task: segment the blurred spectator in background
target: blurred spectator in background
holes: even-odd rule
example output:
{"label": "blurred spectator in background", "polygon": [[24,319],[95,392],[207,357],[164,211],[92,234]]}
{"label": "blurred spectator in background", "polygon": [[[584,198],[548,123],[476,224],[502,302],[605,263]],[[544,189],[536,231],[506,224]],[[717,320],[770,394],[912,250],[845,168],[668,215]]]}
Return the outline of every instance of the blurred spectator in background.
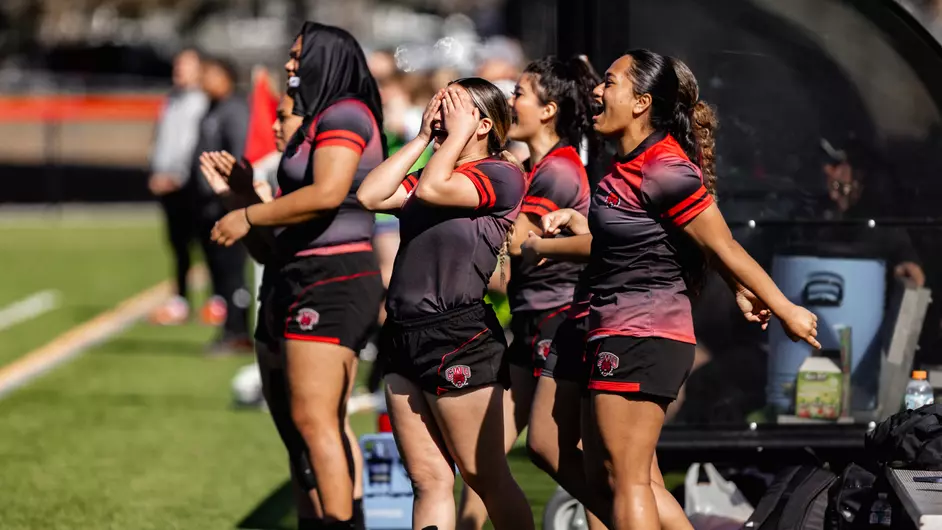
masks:
{"label": "blurred spectator in background", "polygon": [[173,89],[169,95],[159,118],[151,159],[151,176],[148,182],[150,190],[159,200],[165,213],[168,238],[174,258],[177,294],[151,315],[151,322],[161,325],[177,325],[187,320],[190,313],[187,276],[191,264],[190,253],[190,244],[198,238],[192,202],[184,187],[191,178],[191,165],[199,133],[199,123],[207,108],[208,100],[200,88],[200,60],[196,51],[188,49],[177,54],[173,64]]}
{"label": "blurred spectator in background", "polygon": [[[484,51],[485,56],[476,68],[475,75],[491,82],[501,90],[509,100],[513,95],[517,80],[521,73],[522,53],[519,49],[519,44],[509,39],[491,39],[494,41],[487,46]],[[525,144],[521,142],[510,141],[506,149],[519,160],[524,160],[529,157],[529,152]]]}
{"label": "blurred spectator in background", "polygon": [[437,92],[438,90],[447,86],[452,81],[461,77],[460,72],[452,68],[439,68],[432,73],[431,78],[431,86],[433,90]]}
{"label": "blurred spectator in background", "polygon": [[[252,344],[248,335],[247,311],[252,298],[245,286],[246,251],[240,244],[227,247],[214,244],[209,237],[213,226],[227,211],[205,179],[193,178],[188,182],[196,208],[196,225],[201,245],[204,251],[212,280],[214,294],[205,308],[204,320],[223,325],[221,332],[210,346],[209,353],[222,354],[238,350],[252,351]],[[191,162],[191,173],[198,176],[200,170],[200,153],[226,150],[239,160],[243,156],[249,120],[249,110],[246,98],[236,93],[237,74],[234,67],[223,58],[203,57],[200,83],[210,102],[208,110],[200,123],[197,148]]]}
{"label": "blurred spectator in background", "polygon": [[799,225],[787,230],[783,237],[777,236],[767,239],[774,244],[776,253],[800,254],[818,256],[879,259],[885,261],[889,271],[894,276],[920,287],[925,284],[925,276],[917,253],[906,228],[876,225],[870,228],[866,223],[870,218],[891,217],[899,211],[899,206],[891,197],[893,190],[879,188],[881,183],[891,182],[890,172],[874,148],[854,139],[842,149],[835,148],[827,139],[821,139],[821,147],[823,158],[821,168],[826,194],[793,214],[791,218],[818,219],[834,222],[824,226],[811,226]]}
{"label": "blurred spectator in background", "polygon": [[500,88],[503,92],[512,94],[515,83],[520,73],[520,68],[506,59],[500,58],[484,60],[477,68],[476,75],[490,81]]}
{"label": "blurred spectator in background", "polygon": [[371,52],[367,59],[367,64],[368,68],[375,79],[381,90],[388,81],[399,73],[394,54],[388,50],[379,50]]}

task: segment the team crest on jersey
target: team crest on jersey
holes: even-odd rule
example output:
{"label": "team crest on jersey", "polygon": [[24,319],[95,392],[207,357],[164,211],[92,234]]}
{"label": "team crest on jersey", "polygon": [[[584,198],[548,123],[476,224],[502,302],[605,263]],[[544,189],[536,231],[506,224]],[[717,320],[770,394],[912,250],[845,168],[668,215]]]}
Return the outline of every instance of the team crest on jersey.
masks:
{"label": "team crest on jersey", "polygon": [[552,339],[547,339],[540,341],[536,344],[535,351],[536,355],[541,359],[545,361],[550,351],[552,343]]}
{"label": "team crest on jersey", "polygon": [[462,388],[466,386],[471,376],[471,370],[469,366],[465,365],[457,365],[448,368],[445,373],[446,379],[456,388]]}
{"label": "team crest on jersey", "polygon": [[598,355],[597,362],[597,366],[602,376],[611,376],[619,364],[619,359],[615,354],[608,352],[602,352]]}
{"label": "team crest on jersey", "polygon": [[616,193],[610,192],[605,199],[605,203],[607,207],[612,208],[617,207],[620,203],[620,199]]}
{"label": "team crest on jersey", "polygon": [[302,330],[310,330],[319,323],[319,314],[316,310],[308,308],[303,308],[298,311],[296,319],[299,326]]}

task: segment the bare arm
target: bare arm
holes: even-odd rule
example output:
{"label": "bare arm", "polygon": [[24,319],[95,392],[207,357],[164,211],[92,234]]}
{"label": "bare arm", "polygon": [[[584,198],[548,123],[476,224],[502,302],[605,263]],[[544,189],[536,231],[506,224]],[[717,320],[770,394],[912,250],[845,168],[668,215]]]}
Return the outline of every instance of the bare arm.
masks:
{"label": "bare arm", "polygon": [[[252,167],[237,164],[233,156],[225,153],[203,153],[200,157],[202,174],[219,198],[224,208],[228,211],[239,210],[254,204],[265,202],[257,192],[255,186],[238,193],[229,187],[229,183],[239,180],[229,178],[244,171],[249,171],[248,177],[251,181]],[[272,229],[265,227],[257,227],[248,231],[242,241],[250,255],[256,262],[264,264],[269,262],[274,253],[275,239]]]}
{"label": "bare arm", "polygon": [[514,257],[518,257],[522,256],[521,246],[527,239],[530,233],[536,234],[537,236],[542,237],[543,233],[540,223],[540,218],[534,214],[528,213],[522,213],[516,218],[513,229],[514,230],[513,237],[510,243],[508,251],[509,255]]}
{"label": "bare arm", "polygon": [[[263,264],[269,263],[274,254],[275,238],[273,230],[268,227],[253,227],[241,241],[252,258],[257,262]],[[219,195],[225,208],[230,211],[237,210],[255,204],[259,204],[264,201],[256,194],[246,195],[227,192]]]}
{"label": "bare arm", "polygon": [[749,289],[765,302],[774,313],[783,314],[791,309],[793,305],[781,292],[761,266],[749,255],[733,237],[718,208],[713,204],[684,226],[684,230],[706,254],[711,263],[719,265],[719,271],[733,288],[740,284]]}
{"label": "bare arm", "polygon": [[402,183],[410,169],[421,156],[428,144],[429,139],[420,135],[408,143],[369,173],[359,187],[357,194],[357,199],[364,208],[371,211],[389,211],[399,209],[407,197],[408,193]]}
{"label": "bare arm", "polygon": [[570,208],[564,208],[544,215],[541,219],[541,225],[545,234],[559,235],[563,229],[567,229],[575,235],[585,235],[590,234],[589,225],[586,216],[575,210]]}
{"label": "bare arm", "polygon": [[781,319],[784,327],[794,341],[799,338],[820,349],[820,345],[816,340],[816,316],[805,309],[790,302],[782,293],[761,266],[736,242],[716,205],[712,204],[684,226],[684,230],[698,245],[705,253],[711,262],[722,264],[719,271],[730,279],[726,280],[734,287],[740,285],[756,295],[777,316]]}
{"label": "bare arm", "polygon": [[[267,203],[249,206],[249,216],[253,226],[282,226],[303,223],[325,212],[338,209],[349,192],[360,160],[360,154],[356,151],[340,146],[328,146],[314,150],[313,161],[315,179],[314,183]],[[318,179],[317,174],[327,177]]]}
{"label": "bare arm", "polygon": [[582,263],[588,262],[591,252],[592,236],[588,234],[577,235],[568,237],[542,238],[531,232],[528,238],[521,247],[522,254],[526,260],[539,263],[546,259]]}
{"label": "bare arm", "polygon": [[[441,104],[448,129],[448,136],[439,148],[432,156],[424,170],[415,190],[415,197],[429,204],[446,207],[477,208],[480,204],[481,200],[477,189],[467,176],[454,172],[459,157],[464,147],[473,136],[482,132],[484,121],[480,119],[479,112],[474,106],[466,92],[458,92],[454,87],[445,91]],[[487,134],[486,128],[482,133]]]}

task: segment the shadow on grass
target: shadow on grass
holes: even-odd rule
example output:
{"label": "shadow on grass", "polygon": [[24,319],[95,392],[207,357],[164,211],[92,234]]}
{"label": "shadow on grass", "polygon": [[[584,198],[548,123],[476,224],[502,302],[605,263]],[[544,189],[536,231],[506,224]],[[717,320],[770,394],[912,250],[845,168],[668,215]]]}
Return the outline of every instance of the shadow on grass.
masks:
{"label": "shadow on grass", "polygon": [[293,519],[294,515],[294,507],[291,480],[290,479],[276,489],[247,515],[236,527],[240,529],[267,530],[291,530],[295,528]]}

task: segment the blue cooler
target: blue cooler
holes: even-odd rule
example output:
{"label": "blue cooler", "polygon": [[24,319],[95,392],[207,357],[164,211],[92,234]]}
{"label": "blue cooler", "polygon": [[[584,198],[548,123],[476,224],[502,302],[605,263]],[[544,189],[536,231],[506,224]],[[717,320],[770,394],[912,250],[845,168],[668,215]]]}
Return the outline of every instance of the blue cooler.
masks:
{"label": "blue cooler", "polygon": [[[852,410],[871,409],[875,406],[878,376],[880,348],[879,333],[883,321],[886,292],[886,265],[882,260],[825,258],[806,256],[776,256],[773,261],[772,274],[774,282],[789,300],[805,307],[818,316],[818,340],[824,350],[839,350],[840,346],[835,326],[849,326],[851,330],[851,349]],[[774,318],[770,324],[767,402],[781,412],[793,411],[794,389],[799,368],[811,352],[811,347],[805,342],[792,342],[787,336],[778,320]]]}
{"label": "blue cooler", "polygon": [[361,436],[360,441],[364,461],[363,494],[363,506],[365,517],[365,525],[368,530],[400,529],[411,530],[412,522],[413,493],[411,483],[399,454],[392,433],[380,433]]}

